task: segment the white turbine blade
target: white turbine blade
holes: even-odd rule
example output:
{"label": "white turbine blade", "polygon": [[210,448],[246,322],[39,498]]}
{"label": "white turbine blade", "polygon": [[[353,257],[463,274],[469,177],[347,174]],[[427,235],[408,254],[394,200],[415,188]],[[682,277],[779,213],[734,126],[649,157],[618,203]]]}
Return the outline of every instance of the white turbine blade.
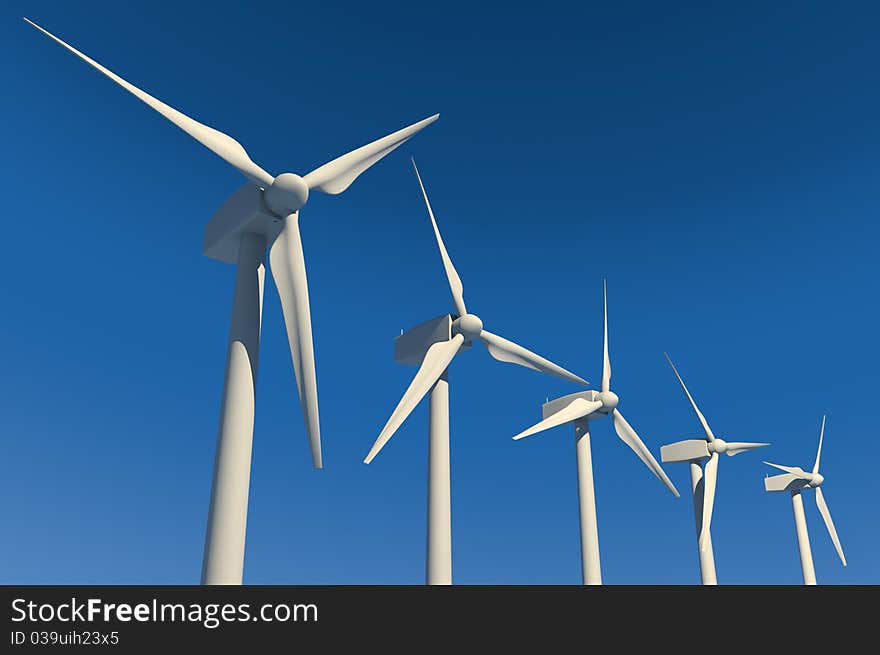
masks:
{"label": "white turbine blade", "polygon": [[727,456],[734,456],[743,452],[769,446],[769,443],[734,442],[727,442]]}
{"label": "white turbine blade", "polygon": [[815,488],[817,505],[827,528],[843,566],[846,566],[846,560],[829,510],[820,486]]}
{"label": "white turbine blade", "polygon": [[715,437],[710,428],[705,418],[698,407],[671,359],[667,353],[663,353],[667,360],[686,394],[688,399],[694,410],[704,430],[709,441],[714,441]]}
{"label": "white turbine blade", "polygon": [[604,351],[603,368],[601,386],[601,391],[605,392],[610,390],[611,366],[609,353],[608,332],[607,307],[607,289],[606,282],[603,278],[603,297],[604,319]]}
{"label": "white turbine blade", "polygon": [[711,521],[713,510],[715,493],[717,481],[717,472],[719,459],[718,452],[712,454],[705,466],[704,475],[704,489],[703,508],[699,544],[700,550],[706,550],[710,534]]}
{"label": "white turbine blade", "polygon": [[425,119],[334,159],[305,175],[304,179],[310,190],[316,190],[329,194],[339,194],[346,190],[358,176],[425,127],[439,118],[439,113]]}
{"label": "white turbine blade", "polygon": [[772,463],[765,461],[763,463],[796,476],[800,479],[810,479],[810,475],[805,472],[802,468],[798,467],[789,467]]}
{"label": "white turbine blade", "polygon": [[513,437],[514,440],[518,440],[587,416],[603,406],[602,401],[588,401],[582,398],[578,398],[562,409],[531,427]]}
{"label": "white turbine blade", "polygon": [[322,468],[321,444],[315,366],[306,271],[297,213],[285,217],[283,229],[270,248],[270,268],[279,296],[283,313],[304,421],[315,468]]}
{"label": "white turbine blade", "polygon": [[815,462],[812,471],[814,473],[818,473],[819,469],[820,459],[825,427],[826,415],[823,415],[822,420],[820,431],[820,437]]}
{"label": "white turbine blade", "polygon": [[621,440],[625,442],[637,455],[643,462],[667,487],[676,497],[681,496],[661,466],[652,455],[650,451],[620,412],[615,408],[612,413],[614,428]]}
{"label": "white turbine blade", "polygon": [[442,375],[464,342],[464,336],[458,333],[451,340],[434,343],[427,351],[418,371],[363,462],[369,464],[389,440],[400,426]]}
{"label": "white turbine blade", "polygon": [[424,200],[433,228],[452,295],[456,310],[460,316],[467,314],[467,310],[465,304],[463,296],[463,284],[449,256],[441,235],[433,212],[427,195],[414,159],[412,159],[412,162]]}
{"label": "white turbine blade", "polygon": [[492,357],[500,361],[517,364],[541,372],[551,374],[572,382],[586,386],[588,382],[582,378],[517,344],[485,330],[482,330],[480,337]]}
{"label": "white turbine blade", "polygon": [[273,183],[273,176],[261,168],[251,160],[243,147],[231,137],[219,131],[205,125],[189,117],[136,87],[41,27],[24,17],[25,21],[77,56],[135,96],[237,169],[254,183],[266,189]]}

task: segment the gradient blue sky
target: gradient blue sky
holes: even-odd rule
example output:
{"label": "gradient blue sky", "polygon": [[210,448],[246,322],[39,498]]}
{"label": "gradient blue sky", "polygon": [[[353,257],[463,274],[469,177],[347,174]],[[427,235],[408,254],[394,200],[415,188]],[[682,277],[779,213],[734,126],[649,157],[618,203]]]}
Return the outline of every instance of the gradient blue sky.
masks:
{"label": "gradient blue sky", "polygon": [[[310,462],[277,295],[267,276],[245,573],[249,583],[422,583],[424,576],[427,411],[421,405],[371,466],[360,462],[415,371],[392,362],[392,342],[400,330],[453,308],[408,156],[416,156],[470,306],[491,328],[598,382],[601,364],[601,277],[608,276],[612,362],[623,412],[658,457],[660,444],[698,435],[700,428],[661,353],[668,349],[719,436],[773,442],[771,449],[721,461],[713,534],[720,583],[800,583],[790,500],[763,492],[761,459],[811,466],[822,412],[829,413],[823,462],[824,488],[850,564],[841,567],[811,496],[806,504],[818,579],[827,583],[880,583],[878,511],[873,496],[877,415],[880,104],[877,3],[695,2],[540,3],[521,10],[506,3],[291,3],[9,2],[0,11],[0,136],[4,153],[0,422],[0,583],[198,583],[235,268],[201,256],[204,225],[243,180],[239,174],[136,100],[21,21],[25,14],[149,92],[234,137],[270,172],[306,172],[331,157],[437,111],[442,118],[335,198],[316,195],[301,215],[312,301],[326,470],[315,472]],[[516,444],[509,437],[538,419],[543,398],[577,390],[567,383],[493,360],[477,346],[457,359],[451,370],[454,581],[461,583],[577,583],[580,572],[573,435],[565,428]],[[593,447],[604,580],[608,583],[698,583],[691,500],[673,498],[603,422],[595,424]],[[690,487],[685,464],[665,468],[682,492]]]}

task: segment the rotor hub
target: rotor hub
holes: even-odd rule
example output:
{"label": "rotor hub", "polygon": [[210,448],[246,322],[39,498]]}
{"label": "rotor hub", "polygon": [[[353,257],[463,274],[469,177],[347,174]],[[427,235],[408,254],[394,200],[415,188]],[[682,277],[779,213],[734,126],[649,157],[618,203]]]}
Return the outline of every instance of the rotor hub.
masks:
{"label": "rotor hub", "polygon": [[283,173],[275,178],[271,186],[264,191],[264,199],[267,206],[277,216],[284,217],[297,211],[307,202],[309,195],[309,187],[301,176],[291,173]]}
{"label": "rotor hub", "polygon": [[810,478],[809,485],[810,487],[815,488],[819,487],[824,481],[824,476],[818,473],[813,473]]}
{"label": "rotor hub", "polygon": [[472,340],[479,337],[483,329],[483,322],[479,317],[473,314],[465,314],[454,321],[452,325],[454,334],[462,334],[468,340]]}
{"label": "rotor hub", "polygon": [[607,414],[614,410],[618,404],[619,398],[616,393],[610,391],[604,391],[599,393],[597,399],[604,404],[600,411]]}
{"label": "rotor hub", "polygon": [[728,444],[722,439],[716,438],[715,440],[708,443],[708,450],[713,453],[726,453],[728,449]]}

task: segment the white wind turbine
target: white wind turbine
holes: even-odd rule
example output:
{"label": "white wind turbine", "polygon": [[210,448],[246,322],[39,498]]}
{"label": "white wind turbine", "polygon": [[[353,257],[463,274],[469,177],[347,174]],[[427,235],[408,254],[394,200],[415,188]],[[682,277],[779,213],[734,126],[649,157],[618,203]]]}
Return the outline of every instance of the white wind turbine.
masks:
{"label": "white wind turbine", "polygon": [[241,584],[242,576],[255,401],[254,394],[257,371],[266,253],[268,245],[271,270],[280,298],[304,420],[315,468],[322,467],[317,391],[306,271],[298,221],[299,211],[305,204],[312,190],[334,195],[344,192],[358,176],[440,116],[435,115],[343,155],[301,176],[287,172],[274,177],[253,162],[240,144],[232,138],[189,117],[139,89],[26,18],[24,20],[124,88],[238,170],[250,181],[226,201],[206,228],[203,251],[206,256],[238,265],[237,269],[216,452],[214,476],[205,545],[202,576],[203,584]]}
{"label": "white wind turbine", "polygon": [[769,476],[765,478],[765,490],[769,492],[790,491],[792,499],[798,543],[804,581],[805,585],[816,585],[816,579],[801,493],[803,489],[811,488],[815,490],[816,503],[842,564],[846,566],[845,556],[821,488],[825,477],[819,473],[820,459],[826,419],[823,414],[816,458],[811,472],[806,472],[799,467],[788,467],[768,462],[764,463],[784,471],[781,475]]}
{"label": "white wind turbine", "polygon": [[418,325],[395,339],[395,360],[400,363],[419,365],[418,371],[363,462],[368,464],[372,461],[426,394],[430,393],[429,418],[427,562],[426,577],[428,585],[452,585],[451,536],[448,367],[457,353],[470,347],[475,339],[481,340],[493,358],[554,375],[579,384],[587,384],[585,380],[519,345],[483,329],[482,319],[468,311],[464,303],[462,282],[447,252],[414,160],[413,165],[433,228],[453,298],[456,314],[446,314]]}
{"label": "white wind turbine", "polygon": [[573,422],[575,430],[581,537],[582,572],[584,585],[601,585],[601,572],[589,426],[589,421],[611,415],[614,428],[620,439],[629,446],[642,461],[666,486],[678,498],[679,493],[658,462],[617,408],[619,397],[610,389],[611,371],[608,340],[607,299],[606,285],[603,279],[603,311],[604,319],[603,364],[601,391],[583,391],[558,398],[543,405],[543,420],[512,438],[517,440],[557,426]]}
{"label": "white wind turbine", "polygon": [[[720,453],[725,453],[729,456],[770,445],[769,443],[727,442],[715,436],[693,398],[668,354],[664,353],[699,420],[707,438],[685,440],[661,447],[661,458],[663,462],[688,462],[690,467],[702,584],[707,585],[716,585],[717,581],[710,530],[717,479],[717,473]],[[705,471],[700,466],[706,460]]]}

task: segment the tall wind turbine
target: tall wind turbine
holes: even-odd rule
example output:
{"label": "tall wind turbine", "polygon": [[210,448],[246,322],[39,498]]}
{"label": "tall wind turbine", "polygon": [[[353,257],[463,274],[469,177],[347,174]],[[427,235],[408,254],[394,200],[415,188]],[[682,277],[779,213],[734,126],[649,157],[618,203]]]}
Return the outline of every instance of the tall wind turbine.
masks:
{"label": "tall wind turbine", "polygon": [[765,490],[769,492],[789,491],[791,493],[799,551],[805,585],[816,585],[816,579],[801,493],[803,489],[811,488],[815,490],[816,503],[842,564],[846,567],[846,559],[821,487],[825,477],[819,473],[820,459],[826,419],[823,414],[820,430],[819,443],[815,461],[811,472],[806,472],[799,467],[789,467],[767,462],[764,463],[781,470],[786,473],[765,478]]}
{"label": "tall wind turbine", "polygon": [[[661,458],[663,462],[688,462],[690,466],[695,518],[702,583],[706,585],[717,585],[717,581],[710,530],[717,479],[717,473],[720,453],[725,453],[729,456],[770,445],[769,443],[735,442],[727,442],[715,436],[693,398],[668,354],[664,353],[705,432],[706,438],[685,440],[661,447]],[[700,464],[706,461],[705,472]]]}
{"label": "tall wind turbine", "polygon": [[317,391],[306,270],[298,222],[299,212],[313,190],[334,195],[344,192],[360,174],[438,118],[437,114],[343,155],[301,176],[286,172],[274,177],[251,160],[243,147],[231,137],[189,117],[138,88],[26,18],[24,20],[128,91],[241,172],[250,181],[226,201],[207,226],[202,250],[206,256],[238,265],[234,294],[216,452],[214,476],[205,545],[202,576],[203,584],[241,584],[251,459],[256,381],[261,323],[266,250],[268,245],[271,270],[280,298],[305,425],[315,468],[322,467]]}
{"label": "tall wind turbine", "polygon": [[512,438],[517,440],[557,426],[573,422],[575,431],[581,536],[582,571],[584,585],[601,585],[601,571],[589,425],[590,421],[611,415],[614,428],[620,439],[629,446],[642,461],[666,486],[678,498],[679,493],[658,462],[617,408],[619,397],[610,389],[611,371],[608,342],[607,289],[603,279],[603,303],[604,325],[603,364],[601,391],[584,391],[564,396],[543,404],[543,420]]}
{"label": "tall wind turbine", "polygon": [[413,165],[433,229],[452,295],[456,314],[446,314],[418,325],[395,339],[395,362],[420,366],[411,383],[364,460],[367,465],[372,461],[418,404],[429,393],[428,512],[426,580],[429,585],[452,585],[450,480],[448,367],[457,353],[470,347],[475,339],[482,341],[491,356],[497,360],[516,364],[581,384],[587,384],[585,380],[519,345],[484,329],[482,320],[467,310],[463,296],[463,285],[446,249],[418,170],[413,160]]}

